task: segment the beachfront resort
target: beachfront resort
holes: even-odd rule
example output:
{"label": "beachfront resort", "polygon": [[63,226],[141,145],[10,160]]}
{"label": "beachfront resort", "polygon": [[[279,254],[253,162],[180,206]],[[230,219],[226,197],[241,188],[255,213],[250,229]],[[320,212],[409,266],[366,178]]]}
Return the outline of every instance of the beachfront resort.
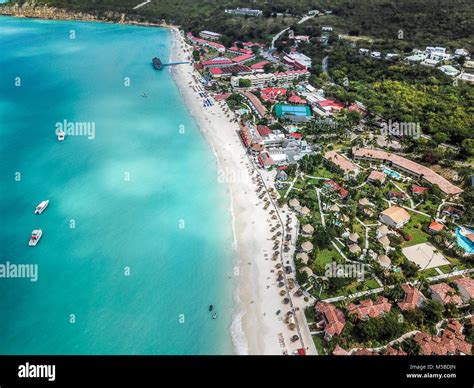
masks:
{"label": "beachfront resort", "polygon": [[[474,285],[473,273],[474,233],[470,208],[464,197],[466,183],[454,169],[425,161],[407,145],[407,133],[386,131],[385,119],[374,114],[360,101],[339,101],[328,89],[311,84],[311,59],[298,50],[298,42],[310,40],[310,36],[298,38],[289,52],[281,52],[262,42],[236,42],[228,48],[219,42],[219,34],[203,30],[197,38],[191,31],[185,35],[188,57],[192,62],[204,108],[216,103],[238,127],[239,138],[256,175],[257,193],[272,222],[274,275],[282,305],[277,315],[283,315],[293,347],[284,347],[283,354],[386,355],[471,355],[474,320],[471,314]],[[442,154],[459,150],[447,144],[434,145]],[[360,54],[378,60],[381,54],[366,52],[361,47]],[[428,135],[422,135],[424,142],[432,140]],[[457,51],[448,59],[464,54]],[[393,61],[396,57],[388,56],[384,60]]]}

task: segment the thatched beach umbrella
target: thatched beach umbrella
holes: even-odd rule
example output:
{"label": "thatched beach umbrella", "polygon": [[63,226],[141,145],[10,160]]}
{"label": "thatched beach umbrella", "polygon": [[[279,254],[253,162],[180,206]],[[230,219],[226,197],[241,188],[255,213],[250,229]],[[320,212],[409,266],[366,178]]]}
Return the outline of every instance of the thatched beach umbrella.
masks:
{"label": "thatched beach umbrella", "polygon": [[308,235],[312,235],[314,231],[314,228],[309,224],[307,224],[302,226],[302,230],[304,233]]}
{"label": "thatched beach umbrella", "polygon": [[295,198],[294,198],[289,201],[289,205],[294,208],[300,206],[300,202]]}
{"label": "thatched beach umbrella", "polygon": [[313,249],[313,244],[311,242],[308,241],[304,242],[301,246],[302,250],[305,252],[311,252]]}
{"label": "thatched beach umbrella", "polygon": [[305,206],[306,207],[301,208],[300,213],[305,216],[309,215],[311,212],[311,210]]}
{"label": "thatched beach umbrella", "polygon": [[361,250],[360,246],[356,244],[353,244],[349,246],[349,251],[352,253],[357,254],[355,253],[360,253],[361,251]]}
{"label": "thatched beach umbrella", "polygon": [[389,268],[391,264],[391,259],[386,255],[379,255],[378,257],[378,261],[380,265],[384,268]]}
{"label": "thatched beach umbrella", "polygon": [[387,236],[384,236],[378,239],[378,240],[382,245],[384,248],[390,246],[390,241]]}
{"label": "thatched beach umbrella", "polygon": [[356,233],[351,233],[349,236],[349,240],[354,243],[357,243],[360,238],[360,236]]}
{"label": "thatched beach umbrella", "polygon": [[309,276],[307,277],[312,277],[314,274],[310,267],[304,266],[306,267],[301,268],[300,272],[304,272]]}
{"label": "thatched beach umbrella", "polygon": [[305,264],[307,264],[309,260],[309,257],[307,253],[301,252],[303,253],[299,253],[296,255],[296,259],[298,260],[300,260]]}

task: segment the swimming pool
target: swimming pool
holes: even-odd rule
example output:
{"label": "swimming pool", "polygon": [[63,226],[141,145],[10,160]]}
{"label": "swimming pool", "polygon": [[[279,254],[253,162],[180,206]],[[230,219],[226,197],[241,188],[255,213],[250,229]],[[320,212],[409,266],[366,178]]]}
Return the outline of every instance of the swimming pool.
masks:
{"label": "swimming pool", "polygon": [[[474,243],[461,234],[461,228],[459,227],[457,228],[456,229],[456,236],[458,245],[465,250],[466,253],[474,253]],[[470,233],[474,233],[474,231],[466,228],[464,228],[464,230]]]}
{"label": "swimming pool", "polygon": [[388,168],[384,168],[383,172],[387,175],[393,178],[397,179],[401,179],[401,174],[396,171],[392,170]]}

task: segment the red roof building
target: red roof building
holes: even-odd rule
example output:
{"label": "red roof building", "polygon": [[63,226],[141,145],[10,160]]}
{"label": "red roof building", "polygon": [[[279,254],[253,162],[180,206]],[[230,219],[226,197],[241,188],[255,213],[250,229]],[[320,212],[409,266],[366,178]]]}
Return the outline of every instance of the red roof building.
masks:
{"label": "red roof building", "polygon": [[401,287],[405,293],[404,299],[397,304],[401,310],[411,310],[422,306],[426,298],[416,287],[404,283]]}
{"label": "red roof building", "polygon": [[406,356],[407,354],[406,352],[401,349],[397,349],[390,345],[385,349],[384,355],[393,356]]}
{"label": "red roof building", "polygon": [[429,189],[426,187],[424,187],[416,185],[412,185],[412,193],[416,195],[420,195],[427,191]]}
{"label": "red roof building", "polygon": [[261,61],[259,62],[254,64],[249,67],[254,70],[263,70],[266,65],[271,63],[267,61]]}
{"label": "red roof building", "polygon": [[303,136],[301,136],[303,135],[296,132],[293,132],[289,134],[289,137],[293,137],[293,138],[298,140],[302,139]]}
{"label": "red roof building", "polygon": [[462,305],[462,300],[461,298],[452,287],[445,283],[441,283],[437,284],[431,285],[429,287],[431,294],[432,299],[440,302],[445,305],[451,303],[458,305]]}
{"label": "red roof building", "polygon": [[260,136],[265,137],[271,134],[272,134],[272,132],[270,128],[268,126],[264,125],[257,125],[257,130],[260,135]]}
{"label": "red roof building", "polygon": [[244,63],[249,61],[256,57],[252,54],[242,54],[244,55],[240,55],[231,59],[232,62],[237,63]]}
{"label": "red roof building", "polygon": [[323,328],[326,336],[330,338],[330,337],[341,334],[344,328],[345,324],[345,319],[344,315],[341,310],[337,309],[334,305],[328,303],[322,302],[318,302],[315,306],[315,311],[322,319],[318,324],[319,327]]}
{"label": "red roof building", "polygon": [[336,182],[332,180],[328,180],[324,182],[324,186],[331,191],[333,191],[338,192],[339,196],[341,199],[345,199],[348,196],[349,192],[349,191],[345,189]]}
{"label": "red roof building", "polygon": [[370,318],[375,318],[381,316],[382,314],[390,312],[392,306],[388,299],[381,296],[379,296],[375,302],[370,299],[363,300],[358,304],[349,304],[347,308],[349,313],[357,315],[360,320],[364,320]]}
{"label": "red roof building", "polygon": [[435,233],[437,233],[443,230],[444,229],[444,225],[436,221],[433,221],[429,226],[429,228],[430,232]]}
{"label": "red roof building", "polygon": [[304,99],[295,94],[293,94],[288,98],[288,102],[290,103],[303,105],[307,103],[308,102]]}
{"label": "red roof building", "polygon": [[443,332],[441,336],[432,335],[422,332],[417,333],[414,338],[415,342],[419,345],[421,354],[424,355],[436,355],[440,356],[461,354],[466,355],[471,355],[472,349],[472,345],[465,341],[465,337],[462,333],[462,326],[458,321],[457,323],[453,320],[449,320],[446,328]]}
{"label": "red roof building", "polygon": [[233,61],[232,61],[228,59],[212,59],[210,60],[206,60],[201,62],[201,63],[205,68],[222,67],[233,65]]}
{"label": "red roof building", "polygon": [[474,298],[474,279],[466,277],[465,278],[461,278],[454,280],[454,282],[463,299],[467,301]]}
{"label": "red roof building", "polygon": [[258,159],[259,163],[263,168],[267,169],[274,165],[275,163],[268,152],[263,152],[259,154]]}
{"label": "red roof building", "polygon": [[269,88],[262,89],[261,92],[261,96],[264,101],[267,101],[274,102],[281,96],[286,96],[287,89],[283,88],[279,88],[267,87]]}

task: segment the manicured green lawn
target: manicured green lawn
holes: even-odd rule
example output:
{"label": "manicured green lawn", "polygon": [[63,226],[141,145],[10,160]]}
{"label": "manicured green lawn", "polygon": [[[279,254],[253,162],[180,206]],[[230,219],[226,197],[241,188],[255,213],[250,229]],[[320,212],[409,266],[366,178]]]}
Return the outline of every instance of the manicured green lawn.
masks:
{"label": "manicured green lawn", "polygon": [[334,179],[336,176],[333,172],[329,170],[323,165],[320,165],[312,174],[308,174],[310,175],[318,177],[324,177],[330,179]]}
{"label": "manicured green lawn", "polygon": [[432,268],[428,269],[422,272],[427,276],[430,277],[439,275],[439,273],[434,269],[436,268]]}
{"label": "manicured green lawn", "polygon": [[342,258],[338,252],[332,249],[323,249],[325,250],[318,251],[314,260],[311,266],[311,268],[316,274],[320,275],[324,275],[324,270],[327,264],[337,260],[340,263]]}
{"label": "manicured green lawn", "polygon": [[430,220],[427,217],[413,212],[409,212],[411,217],[409,223],[402,229],[407,233],[413,238],[409,241],[402,242],[402,247],[407,247],[418,244],[423,243],[428,241],[429,235],[422,230],[420,226],[420,228],[415,227],[418,225],[422,226],[422,225]]}
{"label": "manicured green lawn", "polygon": [[312,338],[319,355],[324,355],[326,354],[324,350],[324,340],[321,335],[312,335]]}

